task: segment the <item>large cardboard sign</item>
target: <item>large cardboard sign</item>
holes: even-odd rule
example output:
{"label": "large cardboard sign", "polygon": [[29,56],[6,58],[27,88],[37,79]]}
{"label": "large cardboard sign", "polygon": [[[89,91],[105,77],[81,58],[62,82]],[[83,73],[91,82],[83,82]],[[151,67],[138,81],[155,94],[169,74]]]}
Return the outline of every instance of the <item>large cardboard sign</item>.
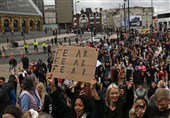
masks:
{"label": "large cardboard sign", "polygon": [[53,77],[61,78],[66,79],[79,81],[84,82],[88,82],[88,84],[91,80],[93,76],[94,77],[96,65],[98,53],[98,50],[94,48],[81,47],[71,46],[58,46],[56,50],[56,54],[54,59],[52,73],[53,73]]}

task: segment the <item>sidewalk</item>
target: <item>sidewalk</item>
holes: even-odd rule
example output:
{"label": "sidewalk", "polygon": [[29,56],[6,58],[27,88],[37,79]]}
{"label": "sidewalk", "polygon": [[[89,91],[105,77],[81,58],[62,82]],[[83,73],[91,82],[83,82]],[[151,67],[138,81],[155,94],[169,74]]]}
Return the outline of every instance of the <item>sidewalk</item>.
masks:
{"label": "sidewalk", "polygon": [[[17,42],[19,46],[19,47],[8,49],[7,47],[7,43],[4,43],[0,44],[0,48],[3,46],[4,47],[6,51],[4,53],[2,50],[2,55],[0,55],[0,58],[6,58],[10,56],[17,56],[25,54],[24,48],[23,47],[24,41],[17,41]],[[39,43],[39,47],[38,45],[39,49],[39,50],[38,52],[34,52],[33,45],[34,39],[30,39],[25,41],[27,42],[29,46],[28,49],[29,53],[27,54],[32,54],[43,53],[41,43],[45,41],[47,42],[48,39],[50,43],[50,40],[53,38],[55,38],[55,36],[51,36],[49,37],[38,38],[36,39]],[[78,35],[76,34],[62,34],[57,36],[58,40],[58,42],[61,41],[63,42],[63,38],[66,37],[72,37]],[[52,51],[55,51],[55,47],[53,44],[52,49]],[[67,43],[68,45],[68,42]]]}

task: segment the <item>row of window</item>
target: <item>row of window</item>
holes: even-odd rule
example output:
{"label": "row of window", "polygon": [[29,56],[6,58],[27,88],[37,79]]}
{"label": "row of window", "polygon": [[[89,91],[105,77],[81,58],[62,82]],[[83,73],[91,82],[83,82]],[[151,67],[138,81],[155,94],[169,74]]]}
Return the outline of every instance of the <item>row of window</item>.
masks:
{"label": "row of window", "polygon": [[[13,22],[13,29],[10,29],[10,23],[8,19],[5,19],[3,22],[4,32],[9,32],[13,30],[15,32],[17,32],[19,28],[17,27],[19,27],[19,23],[18,20],[15,19]],[[22,25],[22,30],[25,31],[26,31],[26,28],[27,22],[28,21],[24,20],[23,19],[22,23],[21,27]],[[40,30],[40,22],[38,19],[36,22],[36,27],[39,32]],[[30,19],[29,24],[31,31],[33,28],[33,23],[35,23],[31,20]]]}

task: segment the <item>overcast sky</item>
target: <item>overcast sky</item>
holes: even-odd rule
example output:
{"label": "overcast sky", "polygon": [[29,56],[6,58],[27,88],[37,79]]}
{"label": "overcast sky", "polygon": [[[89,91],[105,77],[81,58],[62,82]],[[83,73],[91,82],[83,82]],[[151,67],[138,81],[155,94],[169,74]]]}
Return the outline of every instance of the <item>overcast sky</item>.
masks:
{"label": "overcast sky", "polygon": [[[119,8],[120,3],[122,5],[124,0],[74,0],[75,3],[75,1],[79,1],[81,2],[77,3],[77,12],[79,12],[83,7],[83,9],[88,8],[90,7],[94,9],[95,8],[111,9],[112,8]],[[155,14],[163,12],[170,12],[170,0],[153,0],[153,5],[155,10]],[[129,0],[130,2],[130,6],[143,6],[150,7],[151,5],[151,0]],[[45,4],[54,4],[54,0],[44,0],[45,2]],[[127,7],[127,4],[126,5]]]}

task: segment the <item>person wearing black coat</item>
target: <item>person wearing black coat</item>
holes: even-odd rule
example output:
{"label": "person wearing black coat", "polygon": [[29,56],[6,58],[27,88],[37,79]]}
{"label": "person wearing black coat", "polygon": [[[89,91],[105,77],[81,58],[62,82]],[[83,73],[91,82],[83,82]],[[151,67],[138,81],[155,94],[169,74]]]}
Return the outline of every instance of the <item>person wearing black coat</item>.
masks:
{"label": "person wearing black coat", "polygon": [[156,84],[157,83],[153,82],[152,81],[151,86],[148,90],[148,96],[147,96],[149,100],[151,97],[155,92],[157,88]]}
{"label": "person wearing black coat", "polygon": [[[92,90],[95,101],[95,111],[97,115],[97,117],[95,118],[123,118],[124,115],[126,115],[126,113],[124,113],[123,108],[123,107],[127,107],[127,103],[128,105],[129,101],[127,101],[131,99],[127,98],[126,97],[127,100],[125,104],[124,105],[120,98],[119,87],[115,84],[113,83],[108,86],[106,93],[106,99],[104,100],[99,96],[95,88],[96,84],[96,80],[94,78],[91,83],[92,85]],[[128,86],[128,90],[129,89],[132,84],[129,84]],[[131,92],[132,94],[134,93],[132,92]],[[130,94],[129,96],[131,96]]]}
{"label": "person wearing black coat", "polygon": [[21,61],[23,65],[23,67],[24,69],[28,69],[29,63],[29,59],[25,54],[21,59]]}
{"label": "person wearing black coat", "polygon": [[47,93],[45,89],[45,85],[44,87],[43,83],[39,82],[36,86],[36,88],[40,97],[40,98],[42,101],[42,106],[41,111],[47,113],[47,114],[51,114],[52,108],[51,98],[50,97]]}
{"label": "person wearing black coat", "polygon": [[[62,97],[56,84],[56,80],[51,78],[52,77],[48,77],[49,82],[51,87],[51,92],[50,96],[52,101],[52,116],[55,118],[97,118],[99,117],[95,117],[95,112],[93,108],[93,102],[91,98],[86,95],[79,95],[75,97],[72,101],[73,102],[67,101],[65,101]],[[70,104],[71,106],[71,107],[69,106]]]}
{"label": "person wearing black coat", "polygon": [[148,106],[146,110],[145,115],[146,117],[144,118],[169,118],[170,114],[170,106],[169,101],[170,99],[169,94],[170,96],[169,89],[163,88],[158,88],[155,93],[154,96],[155,94],[155,101],[156,105],[154,106],[155,105],[151,106]]}
{"label": "person wearing black coat", "polygon": [[0,83],[0,118],[2,117],[2,114],[4,110],[7,106],[12,104],[9,97],[9,92],[13,89],[14,89],[15,84],[16,80],[15,82],[16,79],[15,74],[14,76],[13,74],[9,76],[9,79],[7,83],[2,85]]}
{"label": "person wearing black coat", "polygon": [[72,105],[70,118],[98,118],[96,117],[95,117],[95,113],[92,99],[86,95],[80,95],[76,97],[73,101],[71,107]]}

